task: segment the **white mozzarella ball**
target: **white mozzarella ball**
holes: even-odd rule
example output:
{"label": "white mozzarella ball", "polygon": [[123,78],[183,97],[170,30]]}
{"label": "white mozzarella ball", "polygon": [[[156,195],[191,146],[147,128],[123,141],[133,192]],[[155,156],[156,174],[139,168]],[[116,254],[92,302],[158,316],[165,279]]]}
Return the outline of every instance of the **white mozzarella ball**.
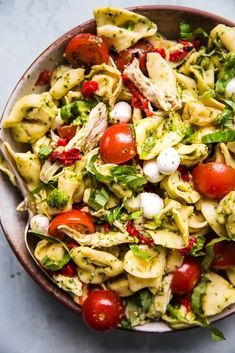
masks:
{"label": "white mozzarella ball", "polygon": [[230,95],[235,93],[235,77],[233,77],[228,83],[226,87],[226,93]]}
{"label": "white mozzarella ball", "polygon": [[32,231],[40,233],[47,235],[48,234],[49,220],[46,216],[38,214],[32,217],[30,221],[30,227]]}
{"label": "white mozzarella ball", "polygon": [[132,110],[131,105],[124,101],[119,101],[121,102],[116,103],[110,113],[110,118],[116,121],[118,121],[122,123],[126,123],[130,121],[132,117]]}
{"label": "white mozzarella ball", "polygon": [[160,173],[167,175],[169,175],[175,172],[179,166],[180,164],[180,157],[177,151],[172,147],[169,147],[167,148],[161,152],[157,158],[157,162],[158,168]]}
{"label": "white mozzarella ball", "polygon": [[159,212],[163,209],[164,205],[164,203],[162,199],[156,194],[147,192],[144,192],[140,194],[141,202],[141,208],[143,212],[144,217],[151,219],[155,216],[159,214]]}
{"label": "white mozzarella ball", "polygon": [[144,173],[147,177],[148,181],[152,183],[156,183],[162,180],[164,176],[165,175],[160,174],[159,169],[157,164],[156,159],[151,159],[153,160],[144,161],[143,166],[143,171]]}

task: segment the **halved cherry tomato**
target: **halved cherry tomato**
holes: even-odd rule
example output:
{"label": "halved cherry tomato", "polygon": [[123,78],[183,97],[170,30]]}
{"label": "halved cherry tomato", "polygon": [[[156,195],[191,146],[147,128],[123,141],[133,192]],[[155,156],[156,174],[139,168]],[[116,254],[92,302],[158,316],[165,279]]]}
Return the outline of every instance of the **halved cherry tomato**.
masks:
{"label": "halved cherry tomato", "polygon": [[94,233],[94,226],[92,218],[88,213],[77,210],[76,209],[60,214],[53,219],[50,224],[48,230],[49,235],[53,237],[63,238],[63,234],[60,230],[59,232],[58,228],[60,225],[64,225],[74,229],[82,233]]}
{"label": "halved cherry tomato", "polygon": [[76,133],[77,127],[78,126],[70,125],[64,125],[66,126],[62,126],[57,128],[57,132],[60,137],[61,138],[62,138],[68,141],[72,139],[72,137],[74,137]]}
{"label": "halved cherry tomato", "polygon": [[65,50],[65,56],[67,60],[72,66],[76,67],[81,64],[85,64],[87,66],[97,65],[105,63],[107,64],[109,59],[109,52],[108,48],[106,44],[101,37],[91,34],[86,33],[82,33],[77,35],[71,39],[67,46]]}
{"label": "halved cherry tomato", "polygon": [[150,43],[145,41],[140,41],[126,50],[122,51],[115,57],[114,56],[114,60],[119,70],[122,71],[124,70],[124,66],[132,62],[134,58],[137,58],[139,61],[140,68],[143,73],[147,73],[146,66],[146,57],[147,53],[154,50],[154,46]]}
{"label": "halved cherry tomato", "polygon": [[123,123],[121,124],[117,124],[113,125],[107,129],[101,139],[100,144],[100,149],[101,157],[104,162],[109,163],[121,164],[133,158],[137,153],[136,147],[131,128],[131,124]]}
{"label": "halved cherry tomato", "polygon": [[211,267],[218,270],[225,270],[235,266],[235,242],[225,240],[218,243],[213,246],[214,257],[212,263],[211,262]]}
{"label": "halved cherry tomato", "polygon": [[222,163],[211,162],[199,165],[194,169],[192,174],[195,187],[200,194],[209,198],[215,199],[224,197],[228,193],[233,190],[235,190],[235,169],[232,168]]}
{"label": "halved cherry tomato", "polygon": [[110,329],[118,325],[123,317],[124,315],[124,306],[122,301],[118,295],[114,292],[110,290],[95,290],[90,292],[88,296],[84,302],[82,308],[82,315],[84,320],[88,326],[96,330],[100,330],[102,331]]}
{"label": "halved cherry tomato", "polygon": [[173,277],[172,276],[171,289],[173,294],[182,294],[189,293],[197,284],[200,279],[201,275],[201,268],[199,262],[195,259],[191,257],[185,257],[185,258],[182,265],[176,270],[172,273]]}

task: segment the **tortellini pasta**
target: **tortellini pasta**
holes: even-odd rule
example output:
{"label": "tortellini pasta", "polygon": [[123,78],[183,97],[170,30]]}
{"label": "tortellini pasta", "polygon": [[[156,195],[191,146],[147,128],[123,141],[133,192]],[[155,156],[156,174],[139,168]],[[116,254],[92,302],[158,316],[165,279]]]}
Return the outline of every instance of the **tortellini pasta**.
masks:
{"label": "tortellini pasta", "polygon": [[220,224],[217,220],[217,216],[218,202],[214,200],[208,199],[201,199],[200,202],[200,208],[203,215],[208,223],[218,236],[223,236],[226,234],[226,230],[224,225]]}
{"label": "tortellini pasta", "polygon": [[66,249],[59,243],[51,243],[46,240],[41,240],[37,245],[35,251],[35,258],[40,262],[41,266],[52,271],[55,271],[60,269],[65,265],[67,264],[70,259],[70,257]]}
{"label": "tortellini pasta", "polygon": [[198,143],[187,145],[180,143],[175,147],[180,156],[180,159],[181,165],[190,166],[188,167],[198,164],[198,163],[203,161],[208,155],[208,147],[204,144],[200,144]]}
{"label": "tortellini pasta", "polygon": [[196,101],[191,101],[193,102],[186,102],[184,108],[182,117],[185,121],[189,122],[194,125],[201,126],[205,126],[215,122],[216,117],[221,113],[221,110],[215,108],[209,107],[207,107],[201,103]]}
{"label": "tortellini pasta", "polygon": [[149,19],[139,14],[131,12],[127,10],[114,8],[115,7],[101,7],[103,8],[98,8],[94,11],[94,15],[96,22],[98,35],[104,37],[109,47],[113,48],[117,51],[121,51],[126,49],[137,42],[139,39],[151,36],[155,34],[157,30],[157,25],[149,20]]}
{"label": "tortellini pasta", "polygon": [[127,297],[133,295],[134,293],[130,288],[128,278],[127,280],[127,276],[123,275],[122,275],[117,278],[112,279],[106,282],[107,288],[112,290],[116,292],[119,296],[123,297]]}
{"label": "tortellini pasta", "polygon": [[161,188],[163,188],[168,194],[171,198],[182,201],[183,200],[190,204],[196,203],[201,197],[199,193],[193,189],[191,183],[183,180],[182,179],[179,172],[177,171],[168,176],[166,176],[161,182]]}
{"label": "tortellini pasta", "polygon": [[120,71],[115,68],[105,64],[101,64],[103,65],[97,65],[93,66],[88,78],[93,80],[97,82],[98,84],[98,89],[95,93],[100,97],[102,97],[104,101],[112,107],[114,105],[117,98],[121,91],[122,87],[122,81]]}
{"label": "tortellini pasta", "polygon": [[79,297],[81,297],[83,293],[82,292],[82,283],[77,276],[71,278],[71,277],[66,276],[59,274],[54,274],[53,277],[59,288],[60,288],[70,293]]}
{"label": "tortellini pasta", "polygon": [[217,210],[217,220],[221,225],[225,225],[227,232],[227,234],[229,238],[233,238],[235,235],[235,191],[231,191],[231,192],[227,194],[224,198],[220,200]]}
{"label": "tortellini pasta", "polygon": [[210,41],[218,45],[220,45],[221,44],[231,52],[235,53],[235,27],[229,27],[223,24],[218,24],[210,33]]}
{"label": "tortellini pasta", "polygon": [[78,275],[81,281],[84,283],[100,284],[105,280],[111,277],[115,277],[123,272],[123,264],[119,259],[112,255],[106,252],[97,250],[84,246],[73,248],[70,253],[72,258],[78,267]]}
{"label": "tortellini pasta", "polygon": [[23,97],[16,102],[11,111],[9,117],[5,117],[3,120],[2,125],[5,128],[11,128],[12,135],[16,141],[24,143],[33,143],[44,135],[50,129],[51,125],[57,114],[57,108],[49,92],[46,92],[41,94],[30,94]]}
{"label": "tortellini pasta", "polygon": [[138,247],[147,254],[150,258],[143,259],[135,255],[131,249],[125,255],[124,259],[123,266],[126,272],[134,276],[139,278],[146,279],[160,277],[163,275],[166,261],[166,250],[162,247],[151,248],[145,245],[142,245]]}

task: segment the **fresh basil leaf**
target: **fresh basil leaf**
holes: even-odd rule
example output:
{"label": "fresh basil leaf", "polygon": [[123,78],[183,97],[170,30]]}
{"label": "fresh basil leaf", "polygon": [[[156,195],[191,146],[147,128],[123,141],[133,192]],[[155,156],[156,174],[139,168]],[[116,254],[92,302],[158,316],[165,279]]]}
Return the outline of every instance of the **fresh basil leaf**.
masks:
{"label": "fresh basil leaf", "polygon": [[200,27],[198,28],[197,29],[193,31],[193,35],[194,39],[200,37],[202,37],[207,38],[208,36],[207,32],[202,28]]}
{"label": "fresh basil leaf", "polygon": [[210,267],[212,260],[213,262],[214,254],[213,247],[209,246],[211,247],[206,247],[206,253],[202,261],[202,268],[207,272]]}
{"label": "fresh basil leaf", "polygon": [[136,211],[129,214],[128,214],[125,212],[121,214],[119,218],[120,220],[121,221],[126,222],[130,220],[135,220],[142,216],[143,212],[141,209],[140,211]]}
{"label": "fresh basil leaf", "polygon": [[30,230],[28,230],[28,234],[34,236],[35,236],[40,239],[43,240],[45,240],[51,243],[58,243],[62,245],[66,250],[68,253],[69,251],[69,250],[65,242],[64,242],[57,238],[37,232]]}
{"label": "fresh basil leaf", "polygon": [[210,330],[212,339],[213,339],[213,341],[217,342],[223,340],[225,340],[226,339],[223,333],[224,332],[222,332],[217,328],[213,326],[209,325],[208,328]]}
{"label": "fresh basil leaf", "polygon": [[49,156],[53,150],[51,146],[43,146],[39,149],[38,154],[40,157],[41,158],[43,159]]}
{"label": "fresh basil leaf", "polygon": [[187,41],[192,41],[194,38],[192,33],[190,24],[184,21],[180,23],[180,38]]}
{"label": "fresh basil leaf", "polygon": [[225,142],[231,142],[235,141],[235,130],[221,130],[214,133],[211,133],[203,136],[202,138],[202,142],[206,144],[210,143]]}
{"label": "fresh basil leaf", "polygon": [[191,255],[197,257],[199,256],[203,256],[205,254],[203,250],[206,238],[202,236],[198,236],[200,237],[197,237],[197,242],[195,246],[193,246],[192,250],[190,252]]}
{"label": "fresh basil leaf", "polygon": [[151,259],[152,257],[148,254],[142,250],[140,249],[138,245],[132,245],[134,244],[130,245],[130,249],[131,249],[134,255],[142,259],[147,261]]}
{"label": "fresh basil leaf", "polygon": [[114,208],[110,210],[107,216],[107,221],[108,221],[110,225],[112,225],[114,221],[119,219],[120,214],[123,207],[123,204],[121,204],[119,205]]}
{"label": "fresh basil leaf", "polygon": [[201,307],[202,302],[202,298],[205,293],[208,281],[209,281],[205,274],[201,280],[199,284],[194,288],[191,300],[193,312],[197,315],[199,316],[203,316],[202,310]]}
{"label": "fresh basil leaf", "polygon": [[218,115],[215,120],[215,126],[219,128],[232,127],[234,123],[234,114],[232,109],[230,108],[225,108],[222,113],[218,114]]}
{"label": "fresh basil leaf", "polygon": [[216,92],[220,93],[224,93],[226,89],[227,85],[231,79],[235,76],[235,54],[229,54],[226,59],[223,67],[219,74],[218,79],[215,86],[216,86]]}
{"label": "fresh basil leaf", "polygon": [[113,176],[114,182],[115,182],[134,191],[139,192],[143,190],[143,186],[147,183],[147,179],[139,173],[136,167],[132,166],[116,166],[111,169],[111,172]]}
{"label": "fresh basil leaf", "polygon": [[139,325],[141,322],[140,316],[142,311],[142,309],[139,303],[138,299],[136,295],[134,295],[132,296],[127,298],[127,308],[128,312],[129,320],[131,327],[133,327]]}
{"label": "fresh basil leaf", "polygon": [[[212,247],[216,244],[222,241],[226,240],[228,241],[229,239],[227,237],[223,236],[221,237],[215,238],[210,241],[206,246],[207,248]],[[231,241],[234,239],[230,239]]]}
{"label": "fresh basil leaf", "polygon": [[148,289],[144,289],[140,290],[137,294],[137,297],[140,304],[143,310],[146,311],[148,310],[150,306],[152,301],[152,297]]}
{"label": "fresh basil leaf", "polygon": [[89,172],[93,175],[94,175],[97,180],[103,182],[101,181],[106,181],[111,182],[113,180],[112,176],[107,175],[103,175],[99,173],[96,169],[95,164],[94,164],[97,159],[98,155],[99,154],[96,154],[92,156],[86,168],[88,172]]}
{"label": "fresh basil leaf", "polygon": [[60,261],[57,262],[47,256],[47,255],[42,259],[41,264],[48,269],[52,271],[56,271],[61,269],[62,268],[68,263],[70,259],[70,255],[67,253],[65,253],[63,257]]}
{"label": "fresh basil leaf", "polygon": [[89,199],[87,203],[90,207],[97,211],[101,209],[102,208],[104,208],[107,203],[109,199],[109,194],[105,188],[103,188],[99,190],[92,189],[90,195]]}

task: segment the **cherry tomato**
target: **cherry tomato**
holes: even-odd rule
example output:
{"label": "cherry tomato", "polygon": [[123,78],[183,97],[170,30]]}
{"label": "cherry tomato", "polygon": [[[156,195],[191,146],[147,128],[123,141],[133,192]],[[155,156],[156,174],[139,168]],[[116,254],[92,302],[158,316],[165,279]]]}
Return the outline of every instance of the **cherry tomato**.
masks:
{"label": "cherry tomato", "polygon": [[220,270],[225,270],[235,266],[235,242],[225,240],[218,243],[213,246],[214,257],[212,262],[211,265],[212,268]]}
{"label": "cherry tomato", "polygon": [[100,150],[101,156],[104,162],[109,163],[121,164],[133,158],[137,153],[135,142],[133,138],[131,129],[131,125],[126,123],[118,124],[113,125],[107,129],[101,139],[100,144]]}
{"label": "cherry tomato", "polygon": [[54,218],[51,222],[49,226],[48,232],[50,236],[54,237],[63,238],[63,234],[62,232],[58,230],[58,226],[63,225],[70,227],[80,232],[91,234],[89,233],[94,233],[94,226],[92,218],[88,213],[77,210],[75,209],[70,211],[60,214]]}
{"label": "cherry tomato", "polygon": [[72,66],[76,67],[81,64],[85,64],[87,66],[97,65],[105,63],[107,64],[109,59],[109,51],[107,46],[103,39],[95,35],[86,33],[82,33],[77,35],[71,39],[67,46],[65,50],[65,56],[67,60]]}
{"label": "cherry tomato", "polygon": [[152,44],[144,41],[140,41],[131,47],[126,50],[120,52],[114,59],[117,66],[120,71],[124,71],[124,66],[130,64],[133,60],[136,57],[139,61],[140,68],[143,73],[147,73],[146,66],[146,57],[147,53],[154,50],[154,48]]}
{"label": "cherry tomato", "polygon": [[69,125],[64,125],[66,126],[62,126],[57,128],[57,132],[60,137],[61,138],[65,139],[67,141],[71,140],[75,135],[76,134],[77,126]]}
{"label": "cherry tomato", "polygon": [[104,331],[113,328],[119,324],[124,314],[124,306],[122,301],[118,295],[114,292],[110,290],[95,290],[90,292],[88,296],[84,302],[82,308],[82,312],[83,318],[87,325],[92,328],[98,330]]}
{"label": "cherry tomato", "polygon": [[200,279],[201,275],[201,269],[200,265],[197,260],[191,257],[185,257],[185,258],[182,265],[176,270],[172,273],[173,277],[172,276],[171,289],[173,294],[184,294],[190,292],[196,285]]}
{"label": "cherry tomato", "polygon": [[195,187],[200,194],[209,198],[215,199],[224,197],[226,194],[235,189],[235,169],[232,168],[222,163],[211,162],[199,165],[194,169],[192,174]]}
{"label": "cherry tomato", "polygon": [[77,271],[76,270],[76,265],[71,261],[63,267],[59,272],[61,275],[69,277],[73,277],[75,276]]}

